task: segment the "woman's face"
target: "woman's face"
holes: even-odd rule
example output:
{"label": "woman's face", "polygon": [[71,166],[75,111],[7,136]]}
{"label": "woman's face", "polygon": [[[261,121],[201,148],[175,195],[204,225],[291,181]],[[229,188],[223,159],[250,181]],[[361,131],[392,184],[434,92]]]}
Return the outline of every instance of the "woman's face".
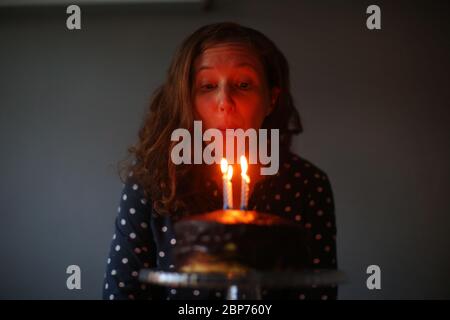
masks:
{"label": "woman's face", "polygon": [[194,62],[194,98],[195,118],[202,121],[203,129],[216,128],[223,131],[228,128],[232,129],[241,128],[245,130],[250,128],[259,129],[264,119],[273,109],[279,90],[276,88],[270,89],[260,59],[247,46],[240,44],[229,43],[214,46],[204,51]]}

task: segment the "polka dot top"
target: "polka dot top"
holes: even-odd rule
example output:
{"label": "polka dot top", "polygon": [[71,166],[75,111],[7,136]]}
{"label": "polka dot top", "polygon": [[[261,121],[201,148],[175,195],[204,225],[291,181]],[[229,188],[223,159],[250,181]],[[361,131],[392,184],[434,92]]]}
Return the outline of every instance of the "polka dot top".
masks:
{"label": "polka dot top", "polygon": [[[177,220],[176,216],[163,216],[156,213],[149,200],[145,198],[142,188],[129,177],[123,188],[115,222],[115,231],[112,238],[103,287],[103,299],[225,299],[227,293],[223,290],[187,288],[170,288],[140,283],[138,279],[139,269],[150,268],[170,271],[176,268],[173,259],[173,248],[178,244],[174,232],[173,225]],[[310,231],[313,236],[311,246],[313,267],[333,269],[337,268],[336,253],[336,230],[333,195],[329,179],[325,173],[310,162],[292,153],[280,156],[280,167],[278,173],[255,184],[249,199],[249,208],[281,216],[299,224]],[[323,288],[274,289],[262,288],[262,299],[315,299],[320,300],[337,299],[337,286]],[[206,180],[202,192],[205,197],[212,200],[213,205],[208,207],[206,211],[222,208],[222,189],[212,180]]]}

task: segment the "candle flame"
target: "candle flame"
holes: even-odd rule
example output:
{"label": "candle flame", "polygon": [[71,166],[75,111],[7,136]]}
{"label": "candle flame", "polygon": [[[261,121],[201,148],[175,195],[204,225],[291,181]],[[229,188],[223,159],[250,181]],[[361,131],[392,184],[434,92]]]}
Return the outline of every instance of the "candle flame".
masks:
{"label": "candle flame", "polygon": [[242,155],[240,158],[241,168],[241,173],[242,177],[247,181],[245,182],[249,182],[249,176],[248,178],[247,173],[248,165],[246,157]]}
{"label": "candle flame", "polygon": [[227,174],[228,180],[231,180],[233,175],[233,168],[230,164],[228,167],[228,171]]}
{"label": "candle flame", "polygon": [[222,158],[220,163],[221,169],[222,174],[226,174],[227,172],[228,167],[228,163],[226,159],[224,158]]}

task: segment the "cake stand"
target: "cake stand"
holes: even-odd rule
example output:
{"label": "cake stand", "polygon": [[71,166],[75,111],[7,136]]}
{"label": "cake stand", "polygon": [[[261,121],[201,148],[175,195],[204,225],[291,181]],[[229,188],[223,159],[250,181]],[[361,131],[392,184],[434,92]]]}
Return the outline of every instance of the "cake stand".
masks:
{"label": "cake stand", "polygon": [[242,298],[244,293],[246,299],[261,300],[261,287],[278,288],[320,287],[337,285],[345,281],[345,276],[340,270],[318,269],[309,271],[293,272],[268,272],[252,271],[244,273],[192,273],[161,271],[154,269],[141,269],[139,276],[141,282],[162,286],[179,287],[221,289],[226,289],[227,293],[226,300],[238,300]]}

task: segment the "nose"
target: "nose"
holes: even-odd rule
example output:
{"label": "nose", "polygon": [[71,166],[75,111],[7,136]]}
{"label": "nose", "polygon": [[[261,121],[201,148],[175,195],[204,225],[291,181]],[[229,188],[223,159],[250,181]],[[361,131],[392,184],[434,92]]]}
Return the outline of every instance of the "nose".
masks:
{"label": "nose", "polygon": [[232,95],[231,89],[227,85],[223,85],[218,91],[218,95],[217,99],[219,111],[222,112],[227,113],[231,112],[235,110],[235,104]]}

